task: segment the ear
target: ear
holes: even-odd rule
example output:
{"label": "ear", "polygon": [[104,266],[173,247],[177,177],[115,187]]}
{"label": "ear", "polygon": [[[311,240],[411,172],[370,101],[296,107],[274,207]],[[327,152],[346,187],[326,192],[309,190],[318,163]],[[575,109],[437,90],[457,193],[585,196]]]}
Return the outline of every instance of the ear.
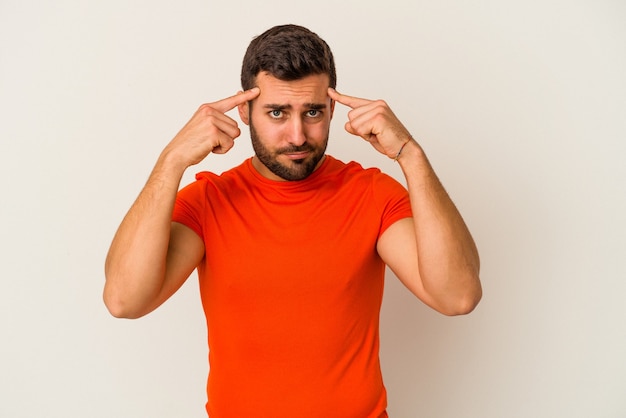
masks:
{"label": "ear", "polygon": [[335,100],[331,99],[330,100],[330,119],[332,120],[334,114],[335,104],[336,103]]}
{"label": "ear", "polygon": [[244,124],[249,125],[249,105],[248,101],[238,105],[238,111],[240,118]]}

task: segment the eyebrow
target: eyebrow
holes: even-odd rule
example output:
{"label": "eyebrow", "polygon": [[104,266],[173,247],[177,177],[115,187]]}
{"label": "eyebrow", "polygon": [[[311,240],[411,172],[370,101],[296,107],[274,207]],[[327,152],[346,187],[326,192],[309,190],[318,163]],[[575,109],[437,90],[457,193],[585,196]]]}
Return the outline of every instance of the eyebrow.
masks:
{"label": "eyebrow", "polygon": [[[268,104],[262,106],[267,109],[276,110],[288,110],[293,109],[291,105]],[[304,106],[305,108],[315,110],[321,110],[326,108],[328,106],[324,103],[305,103]]]}

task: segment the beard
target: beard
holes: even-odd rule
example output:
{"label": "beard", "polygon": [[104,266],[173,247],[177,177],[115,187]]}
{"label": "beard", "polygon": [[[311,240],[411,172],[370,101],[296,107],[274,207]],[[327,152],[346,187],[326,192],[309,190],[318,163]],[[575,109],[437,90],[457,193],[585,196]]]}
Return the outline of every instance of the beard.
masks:
{"label": "beard", "polygon": [[[327,146],[329,134],[327,133],[324,141],[318,148],[307,142],[299,146],[294,145],[278,149],[273,151],[265,146],[255,129],[251,119],[249,126],[252,145],[256,155],[263,165],[269,169],[272,173],[281,178],[288,181],[296,181],[305,179],[314,172],[318,164],[324,156]],[[279,162],[277,157],[282,154],[297,152],[304,152],[311,152],[306,158],[295,160],[291,160],[286,164]]]}

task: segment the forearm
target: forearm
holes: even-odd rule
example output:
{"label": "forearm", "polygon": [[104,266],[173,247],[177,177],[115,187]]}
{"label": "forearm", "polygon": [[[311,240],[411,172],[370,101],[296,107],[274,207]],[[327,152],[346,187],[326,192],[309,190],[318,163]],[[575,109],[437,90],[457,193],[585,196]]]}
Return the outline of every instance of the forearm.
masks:
{"label": "forearm", "polygon": [[479,255],[473,239],[459,212],[437,177],[422,149],[415,141],[411,140],[403,149],[398,161],[406,178],[412,209],[414,221],[419,272],[424,289],[439,306],[441,311],[452,314],[470,312],[481,298],[482,292],[479,277]]}
{"label": "forearm", "polygon": [[205,244],[188,228],[172,228],[171,218],[177,193],[184,171],[190,166],[198,163],[211,153],[223,154],[232,148],[234,141],[241,133],[236,122],[224,113],[255,99],[261,93],[258,87],[215,102],[201,105],[189,121],[165,148],[142,191],[122,222],[112,242],[105,265],[106,283],[104,293],[105,303],[113,315],[127,317],[141,316],[155,308],[177,290],[195,267],[203,255]]}
{"label": "forearm", "polygon": [[116,233],[107,256],[105,267],[106,282],[104,292],[105,304],[114,316],[136,316],[156,300],[163,285],[170,234],[172,212],[184,167],[176,163],[164,152],[159,159],[143,189],[126,215]]}

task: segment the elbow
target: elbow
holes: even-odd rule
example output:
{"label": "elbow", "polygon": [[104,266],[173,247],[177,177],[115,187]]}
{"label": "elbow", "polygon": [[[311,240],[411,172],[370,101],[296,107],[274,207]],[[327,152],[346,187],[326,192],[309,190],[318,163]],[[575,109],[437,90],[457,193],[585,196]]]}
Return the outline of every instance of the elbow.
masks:
{"label": "elbow", "polygon": [[465,298],[457,302],[454,306],[448,307],[440,312],[448,316],[458,316],[470,314],[476,307],[480,301],[482,294],[482,293]]}
{"label": "elbow", "polygon": [[149,308],[154,294],[145,292],[135,279],[136,275],[131,274],[111,268],[110,264],[105,264],[105,282],[102,296],[104,304],[108,311],[113,317],[121,319],[137,319],[145,315],[150,312]]}
{"label": "elbow", "polygon": [[137,319],[141,316],[140,315],[136,315],[129,312],[120,307],[114,306],[107,304],[105,304],[109,312],[114,318],[121,319]]}
{"label": "elbow", "polygon": [[107,309],[112,316],[119,319],[137,319],[142,315],[139,315],[126,308],[124,304],[117,301],[109,300],[105,295],[104,299],[104,303]]}
{"label": "elbow", "polygon": [[446,290],[442,289],[443,293],[440,293],[438,297],[433,298],[433,308],[442,314],[448,316],[455,316],[466,315],[474,311],[482,298],[482,288],[478,274],[473,274],[458,281],[456,285],[447,288]]}
{"label": "elbow", "polygon": [[103,295],[103,301],[107,309],[112,316],[119,319],[137,319],[146,314],[139,310],[118,294],[112,290],[108,289],[105,285],[105,289]]}
{"label": "elbow", "polygon": [[456,298],[453,303],[449,303],[446,307],[440,310],[441,313],[447,316],[457,316],[466,315],[474,311],[482,298],[482,289],[478,281],[478,284],[468,289],[461,295]]}

